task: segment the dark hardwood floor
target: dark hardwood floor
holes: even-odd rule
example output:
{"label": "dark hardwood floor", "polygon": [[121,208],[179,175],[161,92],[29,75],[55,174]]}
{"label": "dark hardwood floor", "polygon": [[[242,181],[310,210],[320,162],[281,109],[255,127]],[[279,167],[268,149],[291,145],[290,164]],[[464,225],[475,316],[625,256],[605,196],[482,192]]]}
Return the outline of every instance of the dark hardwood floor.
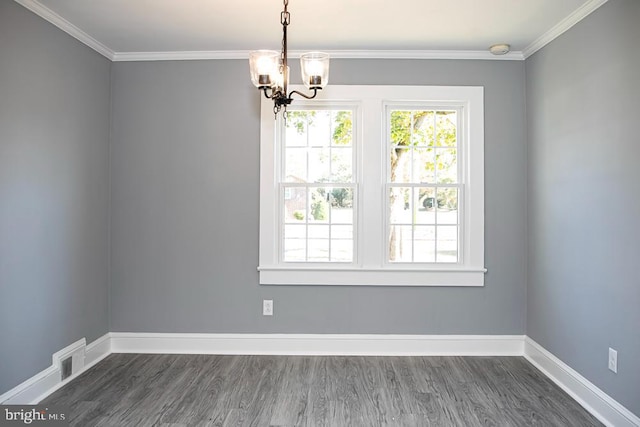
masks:
{"label": "dark hardwood floor", "polygon": [[350,357],[167,355],[113,354],[46,399],[43,403],[67,405],[71,410],[71,424],[78,426],[223,426],[229,425],[278,426],[314,425],[321,426],[531,426],[597,426],[601,424],[522,357]]}

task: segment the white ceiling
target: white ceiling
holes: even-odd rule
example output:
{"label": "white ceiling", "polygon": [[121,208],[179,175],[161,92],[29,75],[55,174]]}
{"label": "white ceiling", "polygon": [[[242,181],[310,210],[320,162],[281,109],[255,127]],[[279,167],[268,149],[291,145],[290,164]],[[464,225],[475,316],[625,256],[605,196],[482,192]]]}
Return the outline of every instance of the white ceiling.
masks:
{"label": "white ceiling", "polygon": [[[293,50],[357,50],[484,51],[494,43],[509,43],[514,51],[523,51],[556,27],[568,27],[607,0],[317,0],[290,0],[289,48]],[[114,53],[139,52],[240,51],[262,48],[279,49],[281,36],[280,13],[282,6],[281,0],[107,0],[15,0],[53,22],[57,20],[70,25],[74,31],[87,35]]]}

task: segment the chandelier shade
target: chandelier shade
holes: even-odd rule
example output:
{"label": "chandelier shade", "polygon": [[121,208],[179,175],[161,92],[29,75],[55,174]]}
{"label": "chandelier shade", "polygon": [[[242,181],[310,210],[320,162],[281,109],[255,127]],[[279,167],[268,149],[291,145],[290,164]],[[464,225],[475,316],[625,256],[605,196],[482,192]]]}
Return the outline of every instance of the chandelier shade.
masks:
{"label": "chandelier shade", "polygon": [[259,88],[268,87],[272,87],[274,84],[279,71],[279,52],[268,50],[258,50],[250,53],[250,67],[252,83]]}
{"label": "chandelier shade", "polygon": [[311,52],[303,54],[300,58],[302,79],[303,84],[309,89],[322,89],[327,85],[329,76],[329,55],[322,52]]}

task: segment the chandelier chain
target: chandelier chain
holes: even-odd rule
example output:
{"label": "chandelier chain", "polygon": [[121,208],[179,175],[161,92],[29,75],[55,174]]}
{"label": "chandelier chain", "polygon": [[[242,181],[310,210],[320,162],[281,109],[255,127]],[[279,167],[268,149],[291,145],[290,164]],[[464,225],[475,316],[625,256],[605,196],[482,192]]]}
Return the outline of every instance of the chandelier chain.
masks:
{"label": "chandelier chain", "polygon": [[281,14],[281,24],[284,25],[288,25],[290,22],[290,15],[288,11],[288,0],[284,0],[284,9]]}
{"label": "chandelier chain", "polygon": [[[281,89],[284,99],[287,99],[287,82],[288,78],[287,59],[287,27],[290,23],[290,14],[288,11],[288,6],[289,0],[283,0],[283,10],[281,13],[281,22],[283,29],[283,35],[281,48],[280,65],[280,73],[283,77],[283,85]],[[285,116],[286,118],[286,110],[287,104],[276,103],[274,107],[274,114],[277,115],[281,110],[284,105]]]}
{"label": "chandelier chain", "polygon": [[284,9],[281,13],[281,23],[283,27],[283,35],[281,49],[281,66],[286,67],[287,53],[287,27],[290,23],[290,15],[288,11],[288,6],[289,0],[283,0]]}

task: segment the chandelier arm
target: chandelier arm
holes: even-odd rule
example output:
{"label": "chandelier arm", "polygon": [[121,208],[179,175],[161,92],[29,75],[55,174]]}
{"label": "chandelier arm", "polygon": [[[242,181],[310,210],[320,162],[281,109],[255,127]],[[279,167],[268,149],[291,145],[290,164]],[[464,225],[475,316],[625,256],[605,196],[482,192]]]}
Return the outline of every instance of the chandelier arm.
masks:
{"label": "chandelier arm", "polygon": [[319,89],[320,88],[313,88],[313,94],[311,95],[307,95],[303,93],[296,90],[291,91],[289,94],[288,98],[291,99],[293,94],[296,94],[302,97],[307,99],[311,99],[315,98]]}
{"label": "chandelier arm", "polygon": [[[273,88],[264,87],[263,90],[264,94],[267,99],[272,99],[276,96],[277,92],[274,91]],[[271,94],[268,93],[269,90],[271,90]]]}
{"label": "chandelier arm", "polygon": [[[280,90],[275,90],[272,88],[268,87],[264,87],[262,88],[261,88],[266,98],[269,99],[280,102],[281,104],[285,104],[284,100],[288,100],[284,93]],[[290,96],[288,99],[290,104]]]}
{"label": "chandelier arm", "polygon": [[264,96],[268,99],[272,99],[273,95],[273,91],[272,90],[272,95],[269,95],[268,92],[269,88],[265,87],[264,89],[263,87]]}

